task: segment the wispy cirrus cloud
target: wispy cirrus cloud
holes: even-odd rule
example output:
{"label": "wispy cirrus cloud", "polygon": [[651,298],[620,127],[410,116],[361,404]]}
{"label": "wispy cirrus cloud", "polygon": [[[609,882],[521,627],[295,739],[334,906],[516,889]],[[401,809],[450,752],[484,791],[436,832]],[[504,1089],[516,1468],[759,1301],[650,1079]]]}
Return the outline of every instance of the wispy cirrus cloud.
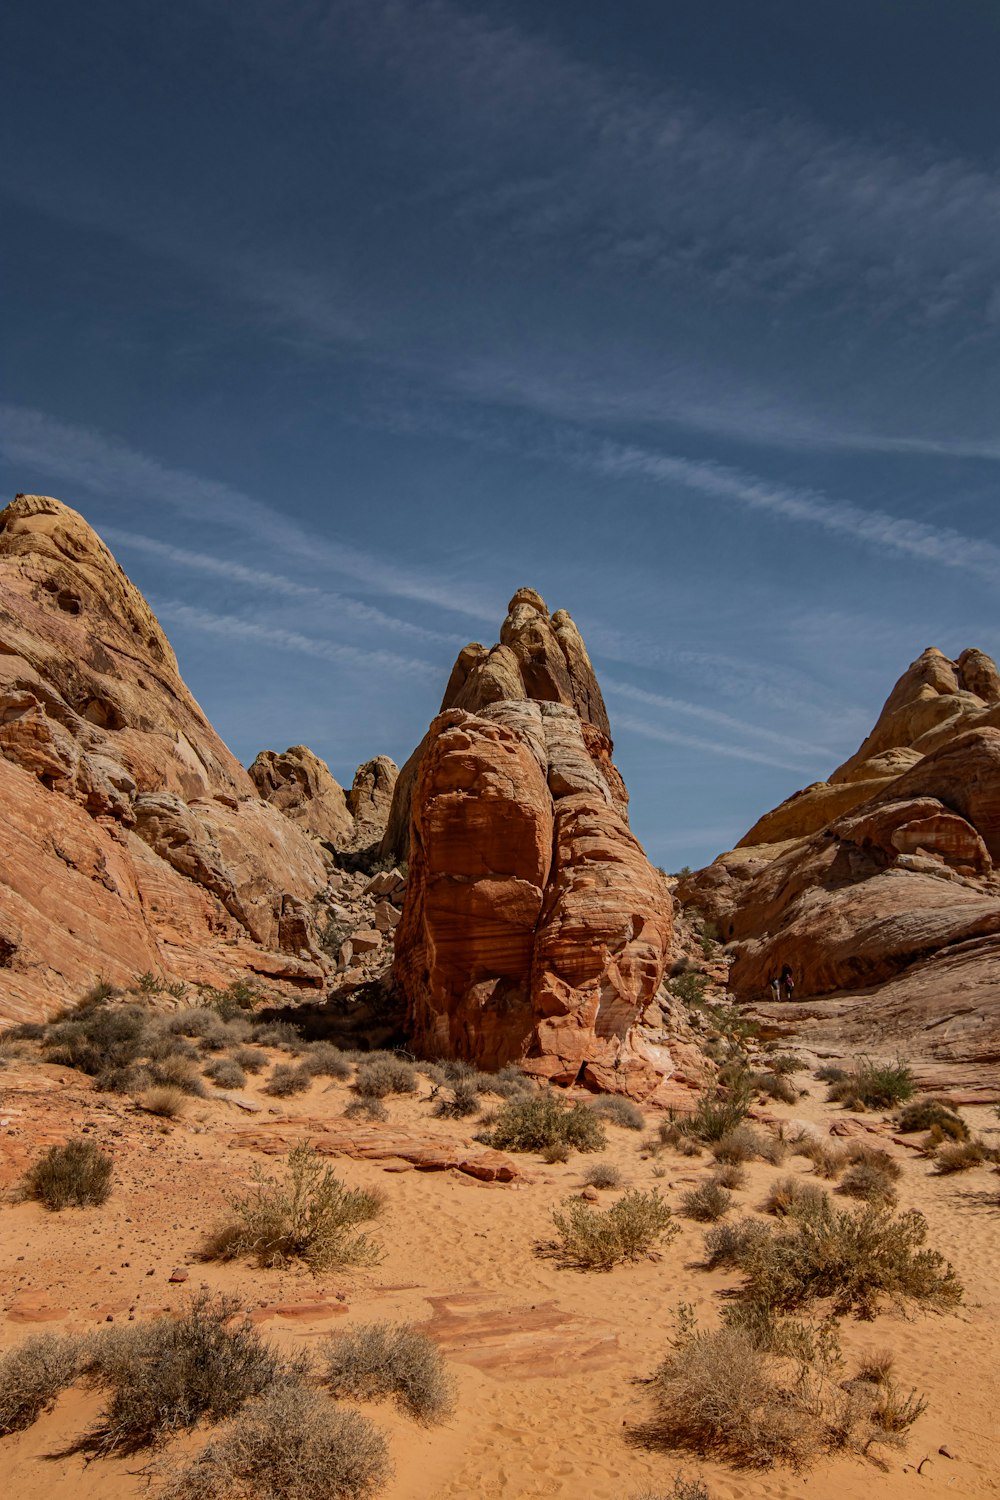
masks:
{"label": "wispy cirrus cloud", "polygon": [[431,605],[478,619],[494,620],[497,613],[461,583],[393,562],[390,557],[373,554],[305,527],[287,514],[223,482],[165,464],[91,428],[64,422],[39,411],[11,404],[0,404],[0,454],[22,473],[26,488],[53,478],[132,505],[165,505],[178,514],[202,525],[221,525],[281,553],[353,578],[380,593]]}
{"label": "wispy cirrus cloud", "polygon": [[624,715],[616,718],[616,728],[667,744],[802,774],[818,776],[822,772],[803,758],[781,757],[762,750],[736,745],[729,741],[712,740],[692,735],[630,716]]}
{"label": "wispy cirrus cloud", "polygon": [[833,754],[828,747],[816,745],[781,732],[757,725],[702,704],[697,704],[665,694],[652,692],[602,674],[602,688],[606,696],[627,700],[674,715],[695,718],[720,730],[724,730],[741,737],[762,740],[781,747],[791,755],[811,756],[831,760]]}
{"label": "wispy cirrus cloud", "polygon": [[427,661],[382,650],[370,651],[347,644],[310,636],[278,626],[252,621],[239,616],[215,613],[174,600],[150,600],[158,617],[171,623],[197,632],[238,642],[246,642],[272,649],[320,660],[343,667],[396,673],[436,682],[440,681],[440,667]]}

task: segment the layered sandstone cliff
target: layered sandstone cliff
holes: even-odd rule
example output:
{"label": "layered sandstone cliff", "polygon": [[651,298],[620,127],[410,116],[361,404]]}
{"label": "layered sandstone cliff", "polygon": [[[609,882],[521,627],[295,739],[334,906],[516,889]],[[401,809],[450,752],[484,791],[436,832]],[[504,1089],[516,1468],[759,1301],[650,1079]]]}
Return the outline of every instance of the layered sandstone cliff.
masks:
{"label": "layered sandstone cliff", "polygon": [[857,1010],[857,1028],[867,1014],[870,1037],[950,1063],[1000,1061],[1000,882],[994,868],[1000,857],[1000,675],[990,657],[969,649],[953,662],[933,648],[923,653],[897,683],[863,747],[825,782],[810,786],[761,819],[735,849],[680,885],[679,895],[717,921],[722,936],[735,944],[730,986],[741,1001],[764,998],[770,976],[787,963],[795,975],[798,999],[864,991],[864,1012]]}
{"label": "layered sandstone cliff", "polygon": [[323,984],[326,965],[313,940],[312,904],[328,883],[321,845],[267,802],[212,728],[183,682],[172,650],[145,600],[82,516],[53,498],[22,495],[0,513],[0,822],[0,1020],[46,1014],[76,996],[100,974],[124,984],[146,970],[170,978],[219,983],[245,972],[313,987]]}
{"label": "layered sandstone cliff", "polygon": [[512,600],[499,644],[489,651],[475,643],[460,653],[439,714],[398,779],[386,847],[409,857],[409,881],[396,940],[395,980],[406,998],[408,1030],[424,1054],[462,1057],[488,1069],[516,1060],[541,1077],[650,1097],[677,1066],[655,1001],[671,947],[671,900],[661,876],[651,868],[627,821],[627,794],[613,761],[606,709],[581,637],[565,611],[551,616],[534,590],[521,589]]}

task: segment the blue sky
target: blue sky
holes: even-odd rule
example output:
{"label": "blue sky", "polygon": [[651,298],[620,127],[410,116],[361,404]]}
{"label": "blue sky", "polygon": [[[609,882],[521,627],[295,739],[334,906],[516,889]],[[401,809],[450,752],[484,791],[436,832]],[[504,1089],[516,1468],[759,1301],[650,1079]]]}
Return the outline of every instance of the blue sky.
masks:
{"label": "blue sky", "polygon": [[667,868],[704,863],[784,796],[827,773],[860,743],[897,675],[927,645],[1000,651],[996,601],[1000,572],[1000,113],[995,105],[1000,8],[984,0],[707,0],[691,5],[441,0],[92,0],[88,5],[14,0],[1,19],[0,493],[51,492],[85,512],[156,607],[196,696],[240,757],[305,741],[345,780],[373,753],[405,758],[435,710],[454,655],[469,638],[494,642],[508,597],[526,583],[577,619],[602,679],[639,837]]}

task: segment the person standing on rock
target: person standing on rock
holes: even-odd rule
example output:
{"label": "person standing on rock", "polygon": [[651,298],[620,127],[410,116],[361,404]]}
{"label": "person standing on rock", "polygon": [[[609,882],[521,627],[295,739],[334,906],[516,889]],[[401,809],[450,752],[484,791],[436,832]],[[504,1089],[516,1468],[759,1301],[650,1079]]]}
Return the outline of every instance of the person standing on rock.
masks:
{"label": "person standing on rock", "polygon": [[780,982],[778,976],[772,976],[769,983],[772,999],[775,1001],[779,1001],[781,997],[780,992]]}
{"label": "person standing on rock", "polygon": [[795,986],[791,968],[786,964],[781,971],[779,990],[779,998],[782,985],[786,1001],[790,1001],[794,1000]]}

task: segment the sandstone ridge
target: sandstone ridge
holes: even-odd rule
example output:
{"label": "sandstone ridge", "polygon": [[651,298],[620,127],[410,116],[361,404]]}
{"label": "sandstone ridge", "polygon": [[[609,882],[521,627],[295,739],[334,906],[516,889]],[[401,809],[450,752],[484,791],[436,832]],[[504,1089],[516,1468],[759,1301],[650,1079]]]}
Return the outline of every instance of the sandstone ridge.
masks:
{"label": "sandstone ridge", "polygon": [[581,637],[565,611],[551,616],[536,592],[524,588],[514,595],[499,644],[489,651],[474,643],[461,652],[446,689],[443,707],[398,781],[386,840],[405,841],[410,877],[396,939],[395,978],[406,1000],[408,1033],[424,1055],[462,1057],[490,1070],[513,1061],[553,1081],[652,1097],[678,1066],[658,997],[671,942],[671,900],[663,879],[650,865],[627,823],[625,787],[611,759],[613,749],[603,699]]}

